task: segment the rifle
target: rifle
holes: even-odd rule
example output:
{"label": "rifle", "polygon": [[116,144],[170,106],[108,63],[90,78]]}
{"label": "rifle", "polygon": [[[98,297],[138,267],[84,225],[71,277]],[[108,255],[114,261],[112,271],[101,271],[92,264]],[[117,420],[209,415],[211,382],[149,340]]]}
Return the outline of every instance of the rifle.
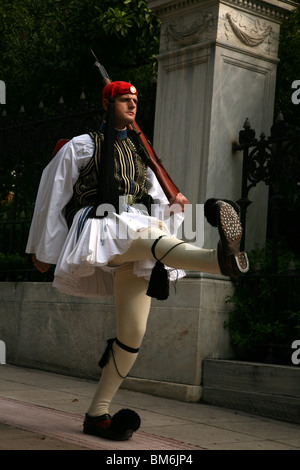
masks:
{"label": "rifle", "polygon": [[[162,164],[162,162],[157,155],[150,142],[144,133],[136,122],[128,126],[129,131],[133,132],[137,138],[140,146],[143,152],[146,157],[148,166],[150,167],[155,174],[169,202],[173,202],[180,191],[173,181],[168,173]],[[91,49],[91,52],[95,59],[94,65],[99,72],[102,78],[104,86],[112,81],[103,65],[99,61],[93,51]]]}

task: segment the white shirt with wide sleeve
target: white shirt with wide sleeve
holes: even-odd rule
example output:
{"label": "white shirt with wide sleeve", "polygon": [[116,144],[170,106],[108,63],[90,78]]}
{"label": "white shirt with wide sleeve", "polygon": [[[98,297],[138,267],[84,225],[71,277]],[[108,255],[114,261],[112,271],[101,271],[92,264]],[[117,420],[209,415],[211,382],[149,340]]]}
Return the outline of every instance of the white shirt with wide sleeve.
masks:
{"label": "white shirt with wide sleeve", "polygon": [[[138,237],[138,232],[150,226],[156,226],[160,228],[168,235],[175,235],[183,219],[183,214],[177,214],[163,221],[160,210],[159,218],[146,215],[121,211],[120,215],[113,213],[108,217],[101,219],[86,219],[83,228],[79,231],[80,224],[83,218],[85,208],[78,211],[69,230],[65,218],[65,207],[72,197],[73,193],[73,187],[78,178],[81,169],[85,167],[94,153],[94,141],[89,135],[85,134],[74,138],[61,149],[44,170],[41,179],[38,192],[26,250],[27,253],[35,253],[38,260],[56,265],[54,282],[54,286],[61,291],[73,295],[87,297],[95,297],[113,295],[113,279],[112,272],[114,268],[108,266],[109,261],[116,255],[125,253],[134,239]],[[147,167],[147,184],[148,192],[153,198],[156,204],[167,205],[168,201],[152,170]],[[149,279],[154,265],[154,259],[135,261],[134,266],[135,275]],[[178,271],[175,276],[180,277],[184,276],[184,271]]]}

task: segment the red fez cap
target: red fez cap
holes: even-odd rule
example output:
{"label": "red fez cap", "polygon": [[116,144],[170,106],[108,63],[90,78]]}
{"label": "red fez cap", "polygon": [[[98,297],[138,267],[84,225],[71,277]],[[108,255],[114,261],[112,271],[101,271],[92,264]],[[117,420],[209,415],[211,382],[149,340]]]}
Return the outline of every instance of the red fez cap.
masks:
{"label": "red fez cap", "polygon": [[131,84],[126,82],[120,81],[113,81],[115,82],[111,82],[104,87],[102,94],[102,99],[108,99],[117,96],[117,95],[130,94],[138,95],[138,93],[135,87]]}

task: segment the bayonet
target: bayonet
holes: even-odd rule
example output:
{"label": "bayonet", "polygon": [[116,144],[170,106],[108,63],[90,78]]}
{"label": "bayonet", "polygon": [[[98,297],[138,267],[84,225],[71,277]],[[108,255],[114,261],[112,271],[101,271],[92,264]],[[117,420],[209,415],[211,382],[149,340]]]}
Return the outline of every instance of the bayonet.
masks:
{"label": "bayonet", "polygon": [[92,49],[90,49],[91,52],[95,60],[94,65],[96,67],[100,74],[102,78],[104,85],[105,85],[111,82],[112,81],[109,76],[105,68],[99,61]]}

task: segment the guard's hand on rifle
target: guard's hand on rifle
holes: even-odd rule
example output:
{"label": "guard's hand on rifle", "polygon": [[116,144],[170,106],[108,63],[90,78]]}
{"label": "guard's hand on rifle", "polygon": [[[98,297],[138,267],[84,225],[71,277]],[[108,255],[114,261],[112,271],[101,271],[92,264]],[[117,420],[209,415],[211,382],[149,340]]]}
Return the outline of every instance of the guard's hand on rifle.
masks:
{"label": "guard's hand on rifle", "polygon": [[42,262],[37,259],[35,253],[32,257],[32,260],[35,267],[39,272],[44,273],[48,271],[51,265],[47,263]]}
{"label": "guard's hand on rifle", "polygon": [[189,202],[185,196],[181,193],[178,193],[175,198],[171,199],[169,208],[171,213],[182,212],[184,212],[185,208],[185,205],[189,204]]}

